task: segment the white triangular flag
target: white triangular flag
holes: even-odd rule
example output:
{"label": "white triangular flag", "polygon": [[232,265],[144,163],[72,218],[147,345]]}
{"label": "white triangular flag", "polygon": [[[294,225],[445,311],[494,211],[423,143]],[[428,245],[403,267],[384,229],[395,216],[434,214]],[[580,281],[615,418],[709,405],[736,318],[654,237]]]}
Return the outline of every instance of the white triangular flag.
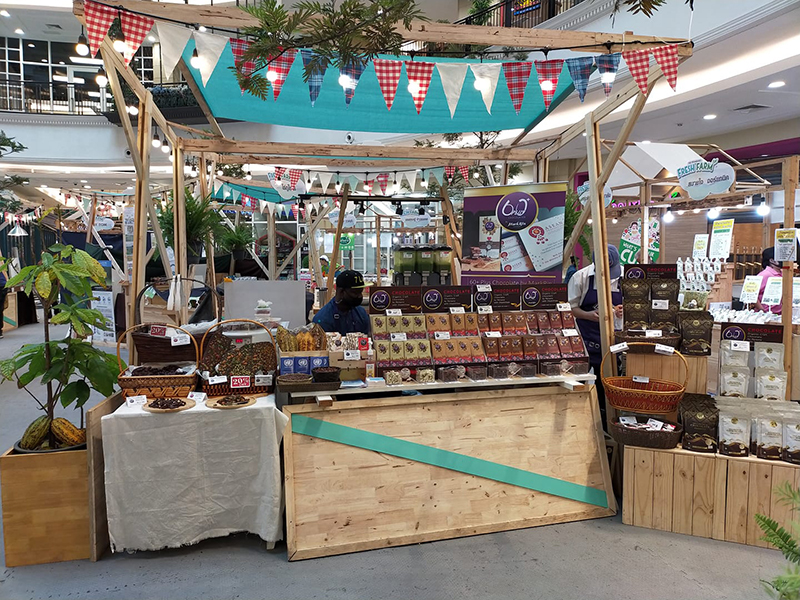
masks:
{"label": "white triangular flag", "polygon": [[481,94],[488,112],[491,114],[491,109],[502,65],[501,63],[483,63],[481,64],[469,65],[475,77],[475,86]]}
{"label": "white triangular flag", "polygon": [[209,33],[202,33],[195,30],[194,37],[197,51],[200,62],[199,68],[203,85],[205,87],[213,72],[226,45],[227,45],[230,38]]}
{"label": "white triangular flag", "polygon": [[259,200],[259,205],[261,214],[262,213],[264,213],[267,203],[267,201],[265,200]]}
{"label": "white triangular flag", "polygon": [[268,202],[266,207],[268,212],[270,216],[272,216],[275,210],[275,203],[271,202]]}
{"label": "white triangular flag", "polygon": [[232,195],[234,204],[238,203],[241,197],[241,192],[235,189],[232,190],[233,194]]}
{"label": "white triangular flag", "polygon": [[175,68],[183,53],[185,47],[192,34],[193,30],[189,28],[156,20],[156,28],[160,45],[161,69],[166,78],[170,79]]}
{"label": "white triangular flag", "polygon": [[321,171],[316,173],[320,183],[322,189],[322,193],[326,193],[331,181],[333,177],[333,172],[325,171]]}
{"label": "white triangular flag", "polygon": [[214,194],[216,195],[219,191],[222,186],[223,186],[223,182],[217,179],[214,179],[213,190],[214,188]]}
{"label": "white triangular flag", "polygon": [[418,174],[416,170],[412,170],[410,171],[404,171],[397,174],[400,176],[400,181],[402,181],[403,176],[407,180],[411,190],[413,191],[415,187]]}
{"label": "white triangular flag", "polygon": [[452,118],[453,118],[462,90],[467,68],[467,63],[437,63],[437,68],[440,76],[443,89],[445,94]]}

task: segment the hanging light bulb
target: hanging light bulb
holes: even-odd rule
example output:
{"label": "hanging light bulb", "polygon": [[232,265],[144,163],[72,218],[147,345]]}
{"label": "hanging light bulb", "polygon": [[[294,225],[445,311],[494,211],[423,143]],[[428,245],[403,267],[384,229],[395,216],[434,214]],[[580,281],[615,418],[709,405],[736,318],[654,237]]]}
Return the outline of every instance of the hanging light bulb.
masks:
{"label": "hanging light bulb", "polygon": [[428,181],[425,176],[425,171],[423,168],[422,173],[421,187],[426,188],[428,187]]}
{"label": "hanging light bulb", "polygon": [[720,216],[720,212],[719,208],[715,207],[711,209],[710,209],[707,214],[707,218],[710,220],[714,220]]}
{"label": "hanging light bulb", "polygon": [[685,214],[685,210],[681,210],[683,209],[679,210],[678,209],[677,214],[679,216],[681,216]]}
{"label": "hanging light bulb", "polygon": [[190,170],[190,176],[193,178],[198,176],[198,172],[196,167],[195,165],[191,165]]}
{"label": "hanging light bulb", "polygon": [[345,74],[341,74],[338,79],[338,82],[340,86],[346,89],[352,87],[352,80],[349,76]]}
{"label": "hanging light bulb", "polygon": [[166,154],[171,154],[170,148],[168,144],[165,140],[161,147],[161,151]]}
{"label": "hanging light bulb", "polygon": [[100,68],[97,73],[95,79],[96,82],[99,87],[102,88],[106,87],[108,83],[108,79],[104,70]]}
{"label": "hanging light bulb", "polygon": [[614,83],[616,75],[616,72],[606,72],[601,74],[600,79],[601,83],[610,84]]}
{"label": "hanging light bulb", "polygon": [[420,83],[415,80],[410,80],[407,88],[409,92],[413,95],[417,95],[421,92],[421,87]]}
{"label": "hanging light bulb", "polygon": [[278,73],[272,69],[268,70],[266,75],[266,79],[271,83],[275,82],[278,78]]}
{"label": "hanging light bulb", "polygon": [[302,197],[299,201],[298,204],[298,208],[300,209],[304,209],[305,207],[305,203]]}
{"label": "hanging light bulb", "polygon": [[615,217],[616,218],[612,218],[612,224],[616,224],[618,223],[618,219]]}
{"label": "hanging light bulb", "polygon": [[756,211],[759,216],[766,216],[770,214],[770,208],[766,203],[765,201],[761,201],[763,202],[757,207]]}
{"label": "hanging light bulb", "polygon": [[364,202],[361,202],[359,206],[359,214],[361,215],[365,215],[366,213],[366,208]]}
{"label": "hanging light bulb", "polygon": [[336,193],[338,194],[341,192],[342,186],[339,175],[339,172],[337,172],[336,175],[337,176],[335,186]]}
{"label": "hanging light bulb", "polygon": [[662,220],[666,223],[670,223],[674,221],[675,217],[673,213],[671,208],[667,208],[667,209],[663,216],[662,215]]}
{"label": "hanging light bulb", "polygon": [[481,92],[488,91],[491,86],[490,82],[487,78],[479,77],[475,79],[474,85],[475,89]]}
{"label": "hanging light bulb", "polygon": [[252,180],[252,176],[250,171],[249,170],[246,172],[245,179],[249,181]]}
{"label": "hanging light bulb", "polygon": [[480,179],[480,174],[479,170],[476,169],[476,170],[473,175],[474,179]]}
{"label": "hanging light bulb", "polygon": [[87,43],[87,39],[84,33],[83,27],[81,27],[81,33],[76,44],[75,49],[76,53],[80,56],[86,56],[89,54],[90,50]]}
{"label": "hanging light bulb", "polygon": [[169,162],[172,163],[174,162],[174,155],[170,152],[168,156]]}
{"label": "hanging light bulb", "polygon": [[113,43],[113,47],[116,52],[122,53],[127,50],[127,46],[122,28],[120,28],[118,35],[114,36]]}
{"label": "hanging light bulb", "polygon": [[425,209],[421,206],[419,206],[418,209],[418,214],[421,216],[425,214]]}
{"label": "hanging light bulb", "polygon": [[191,171],[192,166],[190,162],[187,160],[184,165],[184,173],[188,175]]}
{"label": "hanging light bulb", "polygon": [[541,90],[546,91],[552,91],[555,87],[555,86],[552,80],[543,80],[540,85]]}
{"label": "hanging light bulb", "polygon": [[190,60],[190,64],[193,68],[198,69],[199,69],[201,64],[201,60],[199,56],[196,48],[195,48],[192,53]]}
{"label": "hanging light bulb", "polygon": [[403,211],[402,206],[399,202],[397,205],[397,207],[395,213],[396,215],[401,216],[403,215]]}
{"label": "hanging light bulb", "polygon": [[156,132],[152,139],[152,146],[155,148],[160,148],[162,144],[157,131]]}
{"label": "hanging light bulb", "polygon": [[216,175],[220,177],[224,174],[222,169],[220,168],[216,170]]}

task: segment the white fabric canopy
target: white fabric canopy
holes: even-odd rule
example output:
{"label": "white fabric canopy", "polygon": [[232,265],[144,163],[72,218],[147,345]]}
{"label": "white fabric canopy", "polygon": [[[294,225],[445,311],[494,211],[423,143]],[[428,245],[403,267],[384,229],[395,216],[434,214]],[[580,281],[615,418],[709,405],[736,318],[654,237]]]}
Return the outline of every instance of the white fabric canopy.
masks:
{"label": "white fabric canopy", "polygon": [[[701,160],[700,156],[690,148],[683,144],[653,143],[648,144],[636,143],[636,145],[628,147],[622,154],[622,159],[628,163],[640,174],[648,179],[655,178],[664,168],[673,175],[677,173],[678,168],[682,167],[694,160]],[[607,184],[611,188],[631,184],[631,186],[613,191],[614,196],[627,196],[639,194],[639,187],[642,181],[629,167],[619,160],[612,171]]]}
{"label": "white fabric canopy", "polygon": [[269,543],[282,538],[282,486],[279,457],[279,447],[288,418],[275,408],[274,396],[259,398],[253,406],[229,410],[209,409],[201,402],[191,409],[173,414],[155,414],[144,411],[141,407],[124,405],[112,414],[102,418],[106,495],[110,543],[113,550],[155,550],[193,544],[208,538],[244,531],[256,534]]}

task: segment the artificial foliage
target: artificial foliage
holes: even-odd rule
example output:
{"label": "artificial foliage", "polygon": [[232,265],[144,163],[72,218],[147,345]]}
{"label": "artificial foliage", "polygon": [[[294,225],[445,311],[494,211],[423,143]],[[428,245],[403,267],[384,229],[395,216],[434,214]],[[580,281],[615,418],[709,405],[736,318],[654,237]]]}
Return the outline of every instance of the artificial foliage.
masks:
{"label": "artificial foliage", "polygon": [[[224,231],[219,214],[213,206],[214,200],[210,194],[204,198],[196,197],[188,186],[184,188],[185,204],[186,238],[187,242],[190,246],[189,251],[196,254],[197,250],[191,247],[193,243],[202,245],[213,240]],[[176,250],[174,237],[174,199],[171,194],[167,206],[158,213],[158,220],[164,237],[165,245]]]}
{"label": "artificial foliage", "polygon": [[251,248],[255,242],[255,238],[253,233],[251,224],[243,222],[231,228],[226,228],[217,236],[216,241],[218,248],[226,253]]}
{"label": "artificial foliage", "polygon": [[403,41],[400,25],[409,29],[412,19],[425,20],[415,0],[371,0],[365,4],[358,0],[303,0],[293,5],[291,12],[277,0],[262,0],[257,4],[243,9],[259,20],[259,25],[243,28],[242,32],[253,42],[245,51],[240,65],[248,61],[255,62],[255,70],[245,75],[240,68],[232,67],[241,88],[259,98],[267,100],[271,87],[265,73],[275,58],[292,49],[310,48],[314,50],[312,60],[304,67],[304,79],[308,80],[312,74],[320,73],[329,67],[339,68],[355,64],[364,65],[380,54],[400,54]]}
{"label": "artificial foliage", "polygon": [[[800,547],[792,529],[787,530],[773,519],[764,515],[758,514],[754,518],[763,532],[761,539],[775,546],[791,564],[785,574],[763,583],[772,596],[780,600],[800,600]],[[800,490],[793,488],[788,482],[784,482],[773,490],[778,496],[781,503],[792,506],[795,510],[800,509]]]}

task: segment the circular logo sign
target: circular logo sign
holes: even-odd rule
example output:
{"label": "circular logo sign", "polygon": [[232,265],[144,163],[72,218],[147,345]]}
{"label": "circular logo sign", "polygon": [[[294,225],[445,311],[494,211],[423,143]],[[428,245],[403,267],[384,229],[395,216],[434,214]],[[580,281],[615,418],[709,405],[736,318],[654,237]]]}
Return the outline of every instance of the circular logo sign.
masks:
{"label": "circular logo sign", "polygon": [[528,287],[523,290],[522,299],[524,304],[526,308],[531,308],[536,307],[539,303],[541,299],[541,295],[538,289],[534,287]]}
{"label": "circular logo sign", "polygon": [[487,306],[491,305],[492,301],[492,292],[476,292],[474,298],[476,305],[481,306]]}
{"label": "circular logo sign", "polygon": [[625,274],[625,278],[634,279],[645,279],[646,277],[644,270],[639,267],[632,267],[627,270]]}
{"label": "circular logo sign", "polygon": [[527,228],[536,220],[538,213],[538,204],[533,196],[525,192],[517,191],[508,194],[502,197],[497,206],[496,211],[496,216],[501,227],[509,231],[518,232]]}
{"label": "circular logo sign", "polygon": [[370,304],[372,308],[378,311],[383,311],[387,309],[391,304],[391,297],[387,292],[382,290],[378,290],[373,293],[370,298]]}
{"label": "circular logo sign", "polygon": [[733,340],[746,340],[746,335],[745,331],[741,328],[737,326],[732,326],[725,329],[723,336],[724,339]]}
{"label": "circular logo sign", "polygon": [[424,307],[430,310],[436,310],[442,305],[443,299],[442,295],[437,289],[431,289],[427,290],[423,297],[422,301]]}

